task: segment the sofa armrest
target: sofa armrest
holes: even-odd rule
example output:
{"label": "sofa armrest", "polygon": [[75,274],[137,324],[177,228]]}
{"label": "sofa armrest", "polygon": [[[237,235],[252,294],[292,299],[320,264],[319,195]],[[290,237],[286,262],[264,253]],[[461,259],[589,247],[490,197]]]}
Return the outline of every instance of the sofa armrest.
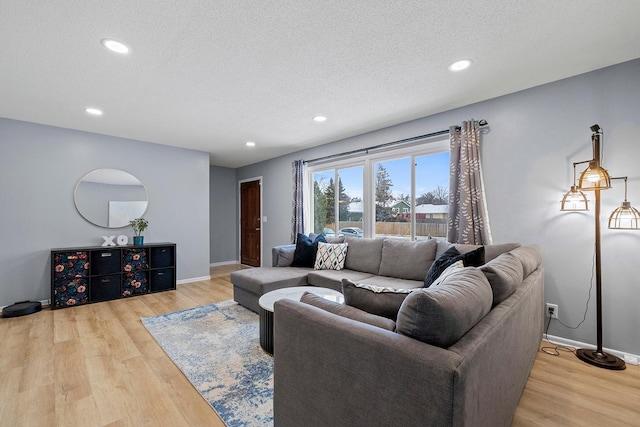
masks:
{"label": "sofa armrest", "polygon": [[277,267],[290,266],[291,262],[290,261],[286,261],[283,255],[287,254],[291,254],[291,260],[294,260],[292,255],[295,251],[296,245],[294,244],[288,244],[286,245],[282,245],[276,246],[272,248],[272,266]]}
{"label": "sofa armrest", "polygon": [[300,426],[420,425],[425,426],[451,425],[453,421],[453,401],[456,372],[462,358],[457,354],[390,331],[339,316],[306,304],[286,299],[276,302],[274,313],[274,422],[279,427]]}

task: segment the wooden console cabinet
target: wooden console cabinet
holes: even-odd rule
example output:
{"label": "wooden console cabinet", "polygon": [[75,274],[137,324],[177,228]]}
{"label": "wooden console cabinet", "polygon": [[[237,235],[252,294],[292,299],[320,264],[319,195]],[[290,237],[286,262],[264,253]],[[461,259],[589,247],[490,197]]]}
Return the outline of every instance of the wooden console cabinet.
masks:
{"label": "wooden console cabinet", "polygon": [[97,302],[176,289],[176,245],[172,243],[157,243],[138,246],[60,248],[51,250],[51,308],[56,309]]}

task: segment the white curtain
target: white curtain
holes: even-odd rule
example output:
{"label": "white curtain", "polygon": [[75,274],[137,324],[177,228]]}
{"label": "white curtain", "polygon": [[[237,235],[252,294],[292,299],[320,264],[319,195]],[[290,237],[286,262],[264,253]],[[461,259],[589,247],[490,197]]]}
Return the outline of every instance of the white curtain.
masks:
{"label": "white curtain", "polygon": [[303,197],[303,191],[304,183],[303,185],[304,173],[304,160],[295,160],[292,165],[293,193],[291,231],[291,242],[295,244],[298,233],[304,233],[304,220]]}
{"label": "white curtain", "polygon": [[454,243],[482,245],[491,243],[491,237],[483,185],[481,164],[479,155],[480,143],[480,127],[477,121],[463,121],[460,127],[450,126],[450,185],[449,200],[448,241]]}

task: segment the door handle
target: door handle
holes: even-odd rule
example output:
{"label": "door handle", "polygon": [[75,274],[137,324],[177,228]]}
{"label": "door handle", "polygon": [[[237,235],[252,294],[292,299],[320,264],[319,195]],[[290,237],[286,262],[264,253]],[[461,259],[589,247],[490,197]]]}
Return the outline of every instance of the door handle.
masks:
{"label": "door handle", "polygon": [[260,231],[260,228],[256,228],[256,231]]}

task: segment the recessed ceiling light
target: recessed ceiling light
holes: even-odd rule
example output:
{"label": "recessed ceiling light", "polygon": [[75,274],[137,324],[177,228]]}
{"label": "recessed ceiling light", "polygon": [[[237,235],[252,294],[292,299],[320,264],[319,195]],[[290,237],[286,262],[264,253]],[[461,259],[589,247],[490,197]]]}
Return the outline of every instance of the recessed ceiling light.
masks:
{"label": "recessed ceiling light", "polygon": [[318,115],[313,117],[313,120],[317,122],[323,122],[327,120],[327,117],[320,115]]}
{"label": "recessed ceiling light", "polygon": [[124,54],[129,53],[130,49],[127,46],[120,42],[110,39],[105,39],[101,40],[101,42],[106,48],[112,51],[117,53]]}
{"label": "recessed ceiling light", "polygon": [[249,147],[255,147],[256,143],[251,141],[247,141],[249,142],[246,142],[246,146]]}
{"label": "recessed ceiling light", "polygon": [[94,108],[86,108],[85,111],[89,114],[97,116],[101,116],[103,113],[100,109]]}
{"label": "recessed ceiling light", "polygon": [[454,62],[447,68],[451,71],[454,72],[461,71],[469,67],[470,66],[472,61],[468,59],[465,59]]}

